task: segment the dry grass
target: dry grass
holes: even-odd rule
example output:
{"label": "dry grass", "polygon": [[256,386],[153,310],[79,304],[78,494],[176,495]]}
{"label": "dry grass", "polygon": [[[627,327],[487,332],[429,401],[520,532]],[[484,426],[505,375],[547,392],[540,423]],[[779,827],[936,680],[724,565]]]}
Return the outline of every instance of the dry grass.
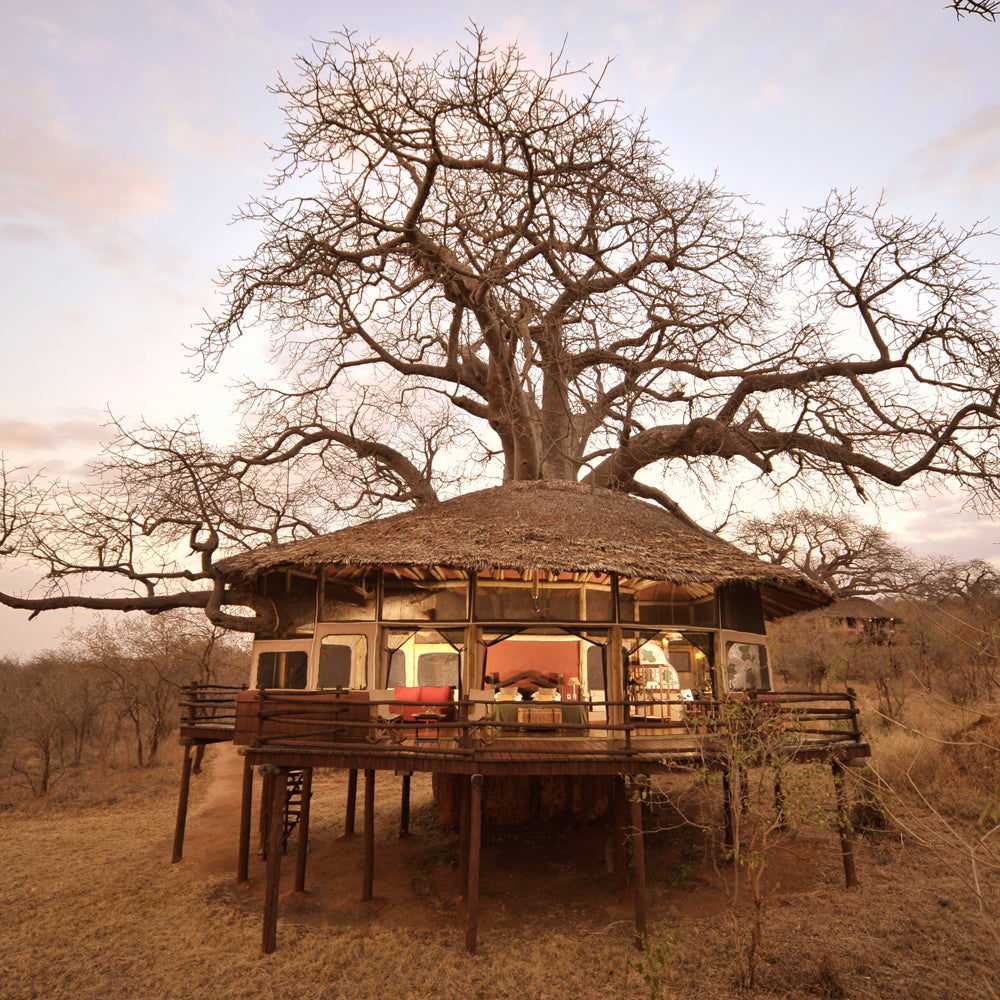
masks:
{"label": "dry grass", "polygon": [[[485,852],[479,955],[464,953],[464,925],[454,866],[455,838],[433,826],[428,784],[414,779],[413,836],[397,838],[398,782],[382,779],[378,797],[376,899],[358,903],[360,839],[340,837],[344,779],[328,776],[317,784],[307,896],[281,899],[278,952],[260,956],[261,864],[255,861],[249,887],[234,884],[235,827],[210,773],[222,776],[225,760],[215,753],[207,775],[195,780],[185,862],[171,866],[168,859],[176,795],[164,769],[115,791],[113,804],[71,805],[9,813],[3,819],[3,865],[0,875],[0,994],[7,1000],[115,1000],[121,998],[192,1000],[423,998],[640,998],[650,993],[631,967],[631,897],[618,895],[604,867],[602,830],[488,839]],[[992,924],[981,916],[959,868],[950,872],[918,845],[889,837],[859,846],[860,891],[845,892],[834,839],[821,835],[774,854],[761,997],[847,997],[862,1000],[996,997],[999,989]],[[661,981],[661,997],[708,1000],[736,995],[729,956],[731,937],[723,882],[694,835],[682,831],[649,837],[650,929],[655,942],[673,941]],[[996,885],[988,885],[984,904],[996,906]]]}

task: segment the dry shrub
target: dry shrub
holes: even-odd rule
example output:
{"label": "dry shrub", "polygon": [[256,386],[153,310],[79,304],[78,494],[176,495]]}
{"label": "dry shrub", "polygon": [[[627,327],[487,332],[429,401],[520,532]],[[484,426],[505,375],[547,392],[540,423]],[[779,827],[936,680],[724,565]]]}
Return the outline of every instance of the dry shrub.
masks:
{"label": "dry shrub", "polygon": [[851,996],[844,984],[847,971],[842,960],[832,955],[828,952],[824,952],[818,961],[811,977],[802,984],[807,990],[817,996],[831,1000],[840,1000]]}
{"label": "dry shrub", "polygon": [[986,801],[994,795],[1000,771],[1000,721],[991,706],[981,706],[982,712],[956,706],[919,692],[908,700],[905,714],[899,721],[876,733],[872,740],[872,766],[884,788],[878,794],[922,795],[932,807],[946,816],[974,819],[980,815]]}
{"label": "dry shrub", "polygon": [[[2,1000],[258,1000],[377,1000],[381,998],[453,1000],[647,1000],[652,985],[634,971],[630,896],[618,897],[600,858],[601,836],[583,852],[562,841],[534,850],[517,839],[502,856],[487,837],[481,894],[480,949],[475,957],[464,952],[464,920],[453,871],[434,859],[456,839],[433,826],[429,782],[414,776],[410,838],[398,838],[399,785],[380,776],[376,798],[377,896],[369,903],[359,903],[356,873],[362,838],[342,838],[344,773],[317,774],[307,895],[280,898],[278,952],[261,957],[262,863],[254,857],[251,886],[237,886],[233,877],[235,814],[219,816],[209,784],[220,763],[207,756],[205,777],[194,782],[184,863],[168,862],[177,784],[129,795],[124,784],[114,806],[59,808],[4,816],[4,864],[0,870],[0,988]],[[857,1000],[966,998],[988,1000],[996,972],[986,968],[996,944],[969,900],[965,884],[910,842],[863,841],[858,845],[862,889],[846,893],[835,838],[810,852],[782,853],[771,866],[776,882],[768,920],[773,948],[762,971],[759,1000],[812,1000],[823,997]],[[665,951],[658,995],[676,1000],[731,1000],[735,993],[724,893],[700,858],[671,853],[682,830],[650,834],[647,852],[650,940]],[[423,897],[410,882],[432,864],[435,892]],[[669,881],[680,860],[692,868],[680,884]],[[324,877],[324,866],[345,876],[340,891]],[[683,800],[693,789],[682,783],[670,791]],[[282,873],[287,887],[294,867],[290,858]]]}

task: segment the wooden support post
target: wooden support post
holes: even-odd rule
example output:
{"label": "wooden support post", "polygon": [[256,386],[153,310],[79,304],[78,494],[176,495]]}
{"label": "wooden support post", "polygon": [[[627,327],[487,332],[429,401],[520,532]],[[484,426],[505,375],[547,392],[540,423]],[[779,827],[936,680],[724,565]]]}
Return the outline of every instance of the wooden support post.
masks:
{"label": "wooden support post", "polygon": [[410,796],[410,791],[411,773],[404,773],[402,777],[401,803],[400,824],[400,837],[403,838],[409,836]]}
{"label": "wooden support post", "polygon": [[775,805],[776,821],[779,829],[787,829],[788,823],[786,804],[786,800],[787,796],[781,780],[781,775],[778,769],[774,768],[773,773],[774,795]]}
{"label": "wooden support post", "polygon": [[277,912],[280,883],[280,873],[282,852],[284,807],[287,790],[287,777],[288,769],[283,767],[268,768],[265,772],[270,793],[267,836],[267,856],[263,921],[262,950],[264,954],[272,954],[276,947]]}
{"label": "wooden support post", "polygon": [[594,802],[594,780],[589,776],[581,776],[574,779],[579,791],[579,825],[582,830],[588,830]]}
{"label": "wooden support post", "polygon": [[627,805],[626,786],[624,777],[619,775],[614,778],[614,863],[617,887],[621,892],[627,888],[628,879],[627,866],[627,844],[626,825]]}
{"label": "wooden support post", "polygon": [[739,785],[739,806],[741,814],[745,814],[749,811],[750,805],[750,789],[748,768],[740,766],[737,770]]}
{"label": "wooden support post", "polygon": [[187,742],[184,746],[184,753],[173,843],[172,856],[172,863],[176,863],[182,860],[192,767],[191,745]]}
{"label": "wooden support post", "polygon": [[357,792],[358,776],[357,769],[351,768],[348,773],[348,783],[346,807],[345,813],[344,834],[345,837],[354,835],[355,829],[355,819]]}
{"label": "wooden support post", "polygon": [[364,842],[362,902],[372,900],[373,890],[374,858],[374,811],[375,773],[374,769],[365,769],[364,803]]}
{"label": "wooden support post", "polygon": [[240,819],[239,842],[237,881],[243,883],[248,881],[250,837],[252,821],[253,768],[248,759],[244,757],[243,768]]}
{"label": "wooden support post", "polygon": [[[722,768],[722,783],[724,818],[724,844],[730,852],[735,853],[736,849],[735,821],[734,816],[734,798],[732,785],[734,774],[727,765]],[[738,783],[738,769],[734,778]]]}
{"label": "wooden support post", "polygon": [[636,947],[641,950],[647,936],[644,847],[644,839],[642,823],[642,804],[638,789],[633,788],[631,807],[631,830],[633,878],[634,882],[635,942]]}
{"label": "wooden support post", "polygon": [[466,889],[467,922],[466,949],[470,954],[475,954],[477,949],[479,897],[479,883],[481,854],[482,810],[484,777],[480,774],[471,775],[468,796],[470,814],[467,868],[468,875]]}
{"label": "wooden support post", "polygon": [[832,761],[832,770],[837,803],[838,823],[845,876],[845,884],[848,889],[859,886],[855,862],[853,829],[850,819],[846,791],[844,784],[843,763],[835,757]]}
{"label": "wooden support post", "polygon": [[463,776],[456,781],[459,792],[459,851],[459,879],[460,891],[463,895],[467,892],[469,873],[468,865],[469,859],[469,849],[471,830],[471,783]]}
{"label": "wooden support post", "polygon": [[268,855],[268,832],[270,828],[270,818],[274,791],[273,787],[275,776],[273,767],[261,766],[262,785],[259,818],[258,822],[259,854],[266,859]]}
{"label": "wooden support post", "polygon": [[313,770],[310,766],[303,770],[301,793],[301,800],[298,827],[298,836],[296,858],[295,892],[303,892],[308,848],[310,812],[311,790]]}

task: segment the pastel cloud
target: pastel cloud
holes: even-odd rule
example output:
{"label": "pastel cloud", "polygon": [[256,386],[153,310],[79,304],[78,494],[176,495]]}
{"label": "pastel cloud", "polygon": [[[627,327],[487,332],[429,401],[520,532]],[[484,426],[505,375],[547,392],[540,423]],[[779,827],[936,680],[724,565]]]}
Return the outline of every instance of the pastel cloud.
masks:
{"label": "pastel cloud", "polygon": [[934,189],[949,183],[956,194],[978,201],[984,189],[1000,180],[1000,103],[982,108],[957,126],[917,151],[910,160],[904,173],[922,188]]}
{"label": "pastel cloud", "polygon": [[171,208],[171,178],[155,164],[120,148],[109,151],[73,130],[55,98],[40,85],[27,83],[15,84],[9,79],[2,81],[12,107],[0,117],[0,130],[5,136],[4,153],[0,166],[0,213],[23,227],[59,228],[81,238],[92,238],[93,233]]}
{"label": "pastel cloud", "polygon": [[928,494],[914,509],[891,514],[882,520],[884,525],[900,543],[924,555],[950,555],[960,560],[983,559],[1000,564],[1000,537],[995,519],[977,515],[974,511],[960,508],[962,498],[947,494],[935,495]]}
{"label": "pastel cloud", "polygon": [[18,452],[49,450],[84,447],[95,448],[109,436],[103,424],[91,420],[75,419],[48,424],[35,421],[0,419],[0,449]]}

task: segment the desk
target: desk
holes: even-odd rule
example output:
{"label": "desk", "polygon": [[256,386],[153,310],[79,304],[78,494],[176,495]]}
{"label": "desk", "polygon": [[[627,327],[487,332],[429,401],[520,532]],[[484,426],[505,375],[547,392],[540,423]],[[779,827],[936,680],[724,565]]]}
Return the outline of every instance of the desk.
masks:
{"label": "desk", "polygon": [[[493,721],[500,723],[508,723],[511,727],[497,730],[497,736],[514,736],[519,732],[536,733],[554,732],[561,736],[571,737],[575,736],[584,737],[589,734],[586,728],[562,729],[561,726],[572,725],[586,726],[588,722],[587,708],[584,703],[576,702],[496,702],[493,707]],[[514,723],[521,723],[523,728],[519,730],[513,728]],[[529,721],[529,712],[538,721]]]}

